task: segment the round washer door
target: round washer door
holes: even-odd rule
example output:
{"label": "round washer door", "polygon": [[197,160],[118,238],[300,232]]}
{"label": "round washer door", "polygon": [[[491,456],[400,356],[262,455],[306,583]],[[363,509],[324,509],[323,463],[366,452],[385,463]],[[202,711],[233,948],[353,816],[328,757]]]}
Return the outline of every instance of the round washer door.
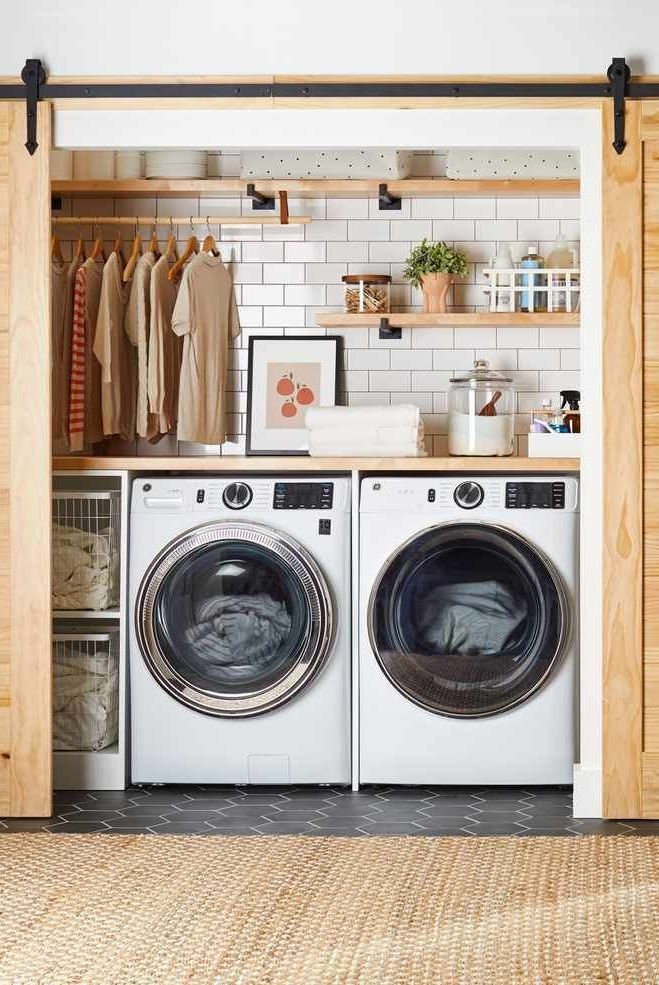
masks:
{"label": "round washer door", "polygon": [[290,537],[255,523],[219,522],[196,527],[175,539],[162,550],[142,580],[136,601],[135,622],[138,641],[146,665],[158,683],[179,702],[198,711],[221,717],[245,717],[267,712],[290,700],[316,676],[327,658],[332,641],[333,615],[330,591],[319,568],[307,551]]}
{"label": "round washer door", "polygon": [[473,523],[452,523],[431,528],[413,537],[387,560],[372,590],[368,612],[368,628],[372,648],[385,675],[404,696],[428,711],[455,718],[477,718],[501,713],[528,699],[548,678],[561,658],[569,636],[569,604],[562,581],[550,561],[520,535],[496,525]]}

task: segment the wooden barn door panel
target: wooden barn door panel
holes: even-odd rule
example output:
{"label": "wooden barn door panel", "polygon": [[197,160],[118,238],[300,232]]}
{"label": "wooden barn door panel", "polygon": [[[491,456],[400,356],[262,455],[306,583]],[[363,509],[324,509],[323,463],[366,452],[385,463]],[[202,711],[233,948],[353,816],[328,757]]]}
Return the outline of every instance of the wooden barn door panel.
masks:
{"label": "wooden barn door panel", "polygon": [[51,704],[50,523],[50,309],[49,260],[50,183],[49,178],[50,106],[38,107],[38,150],[32,158],[26,152],[26,109],[22,103],[0,103],[0,815],[45,817],[51,813]]}

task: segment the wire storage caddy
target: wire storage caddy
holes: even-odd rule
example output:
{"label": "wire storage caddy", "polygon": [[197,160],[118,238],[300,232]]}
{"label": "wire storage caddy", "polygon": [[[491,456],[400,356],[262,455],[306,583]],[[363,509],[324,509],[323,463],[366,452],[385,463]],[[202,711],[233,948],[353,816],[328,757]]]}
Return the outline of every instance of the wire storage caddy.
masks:
{"label": "wire storage caddy", "polygon": [[489,312],[565,313],[579,312],[580,308],[580,270],[576,268],[485,268],[483,272],[488,281],[483,291],[489,296]]}
{"label": "wire storage caddy", "polygon": [[100,632],[94,632],[85,627],[63,627],[53,635],[53,749],[57,752],[97,752],[115,745],[118,740],[119,714],[119,629]]}
{"label": "wire storage caddy", "polygon": [[54,490],[52,496],[52,606],[55,614],[78,612],[98,613],[116,609],[119,603],[120,583],[120,553],[121,495],[118,490],[86,490],[66,491]]}

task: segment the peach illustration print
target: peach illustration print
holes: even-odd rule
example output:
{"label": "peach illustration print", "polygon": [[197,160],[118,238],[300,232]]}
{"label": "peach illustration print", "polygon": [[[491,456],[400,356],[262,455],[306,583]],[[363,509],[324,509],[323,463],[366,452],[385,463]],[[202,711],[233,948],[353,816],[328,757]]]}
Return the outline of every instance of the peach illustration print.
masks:
{"label": "peach illustration print", "polygon": [[320,387],[321,365],[317,363],[272,363],[268,365],[267,382],[266,415],[266,426],[270,428],[304,428],[304,419],[306,410],[317,403]]}

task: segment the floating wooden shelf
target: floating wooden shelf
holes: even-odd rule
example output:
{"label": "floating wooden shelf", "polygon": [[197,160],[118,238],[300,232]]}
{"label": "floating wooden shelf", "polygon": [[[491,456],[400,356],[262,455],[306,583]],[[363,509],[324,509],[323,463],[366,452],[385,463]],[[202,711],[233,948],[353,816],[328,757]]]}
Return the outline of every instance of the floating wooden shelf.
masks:
{"label": "floating wooden shelf", "polygon": [[184,457],[70,457],[56,457],[53,462],[54,471],[80,472],[95,470],[148,472],[153,473],[164,471],[191,472],[278,473],[313,472],[349,472],[353,470],[368,472],[425,472],[550,473],[577,472],[581,464],[576,458],[478,457],[374,458],[259,457],[225,456]]}
{"label": "floating wooden shelf", "polygon": [[316,314],[317,326],[341,328],[368,326],[378,327],[382,318],[386,318],[393,327],[421,326],[447,327],[470,325],[493,326],[516,326],[549,325],[568,326],[579,325],[580,313],[556,313],[492,312],[488,311],[474,312],[460,312],[440,314],[428,314],[420,312],[393,312],[385,314],[358,314],[336,311]]}
{"label": "floating wooden shelf", "polygon": [[[482,179],[412,179],[399,180],[373,179],[369,180],[349,179],[254,180],[257,191],[268,196],[276,195],[280,191],[286,191],[290,197],[356,197],[377,196],[380,183],[386,182],[388,191],[394,196],[405,197],[465,196],[480,197],[506,196],[519,197],[578,197],[580,186],[579,180],[569,179],[508,180]],[[144,179],[82,181],[52,181],[52,192],[65,196],[112,197],[145,197],[151,195],[165,195],[169,197],[203,196],[208,197],[236,196],[246,193],[248,179],[230,178],[211,178],[192,180],[178,180]]]}

